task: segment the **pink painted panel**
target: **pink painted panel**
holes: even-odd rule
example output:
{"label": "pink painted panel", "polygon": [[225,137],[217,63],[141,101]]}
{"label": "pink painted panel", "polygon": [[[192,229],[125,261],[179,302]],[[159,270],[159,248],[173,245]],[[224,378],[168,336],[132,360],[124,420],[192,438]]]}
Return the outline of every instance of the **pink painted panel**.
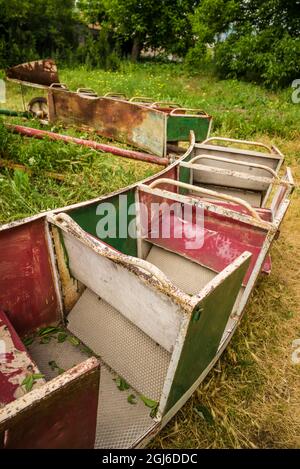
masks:
{"label": "pink painted panel", "polygon": [[59,312],[58,301],[54,285],[53,274],[46,241],[44,219],[39,219],[30,223],[0,232],[0,308],[6,313],[17,332],[21,337],[43,326],[59,321]]}

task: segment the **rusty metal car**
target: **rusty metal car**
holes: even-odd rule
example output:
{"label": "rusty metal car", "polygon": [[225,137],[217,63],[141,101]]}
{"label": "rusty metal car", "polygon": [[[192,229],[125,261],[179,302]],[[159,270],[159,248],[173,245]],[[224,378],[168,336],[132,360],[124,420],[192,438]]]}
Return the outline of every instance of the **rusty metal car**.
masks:
{"label": "rusty metal car", "polygon": [[[178,142],[188,141],[190,130],[194,132],[196,141],[200,142],[209,136],[213,119],[205,112],[201,110],[184,108],[175,103],[156,101],[150,98],[140,97],[133,97],[129,100],[122,94],[112,92],[100,97],[94,90],[87,88],[80,88],[75,92],[69,91],[66,85],[60,82],[56,63],[51,59],[26,63],[12,67],[6,71],[7,80],[19,84],[21,89],[24,111],[28,111],[36,117],[53,122],[59,121],[64,124],[71,124],[82,128],[94,130],[100,135],[123,142],[162,157],[166,157],[169,145],[176,149]],[[26,106],[23,91],[24,86],[46,90],[47,96],[35,96]]]}

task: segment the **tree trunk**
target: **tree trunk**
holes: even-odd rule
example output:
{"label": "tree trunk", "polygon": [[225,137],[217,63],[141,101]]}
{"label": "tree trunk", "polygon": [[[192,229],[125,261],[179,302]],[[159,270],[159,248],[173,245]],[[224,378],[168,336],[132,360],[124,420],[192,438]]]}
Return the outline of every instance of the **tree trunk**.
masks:
{"label": "tree trunk", "polygon": [[133,44],[131,54],[131,59],[134,63],[135,62],[139,59],[141,50],[141,43],[139,37],[135,37],[133,41]]}

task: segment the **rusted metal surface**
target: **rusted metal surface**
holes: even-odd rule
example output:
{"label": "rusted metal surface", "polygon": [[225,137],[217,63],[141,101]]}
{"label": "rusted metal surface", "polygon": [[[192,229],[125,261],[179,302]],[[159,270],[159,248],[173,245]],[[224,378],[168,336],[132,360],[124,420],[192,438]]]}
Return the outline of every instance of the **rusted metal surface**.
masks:
{"label": "rusted metal surface", "polygon": [[92,149],[113,154],[119,156],[132,159],[165,166],[169,163],[167,158],[162,158],[152,155],[131,150],[124,149],[113,146],[79,138],[77,138],[48,131],[41,130],[18,125],[8,125],[5,126],[11,131],[28,137],[32,137],[38,139],[47,139],[63,141],[67,143],[72,143],[92,148]]}
{"label": "rusted metal surface", "polygon": [[64,249],[61,242],[59,230],[55,227],[52,227],[51,231],[55,250],[56,261],[60,279],[62,298],[64,309],[66,313],[70,312],[80,297],[85,287],[78,281],[71,276],[68,266],[66,262]]}
{"label": "rusted metal surface", "polygon": [[[33,374],[39,374],[39,370],[35,364],[31,359],[18,335],[4,312],[0,310],[0,341],[1,345],[0,354],[0,409],[4,407],[7,404],[25,395],[27,392],[25,388],[22,384],[25,378]],[[40,377],[33,385],[32,389],[35,389],[45,383],[44,379]]]}
{"label": "rusted metal surface", "polygon": [[4,409],[0,410],[0,439],[4,432],[4,448],[11,449],[90,449],[94,447],[96,428],[100,372],[98,359],[91,358],[58,376],[40,388],[32,391],[22,398],[7,405]]}
{"label": "rusted metal surface", "polygon": [[146,107],[133,104],[126,101],[109,98],[93,97],[64,90],[51,88],[48,95],[49,115],[50,122],[62,121],[64,123],[93,129],[100,135],[134,145],[156,155],[165,157],[166,152],[166,115],[162,112]]}
{"label": "rusted metal surface", "polygon": [[224,330],[237,298],[241,285],[242,280],[249,264],[250,253],[246,251],[240,256],[202,289],[197,298],[197,303],[187,328],[183,328],[183,340],[176,344],[180,350],[180,355],[178,361],[175,365],[172,379],[168,390],[166,402],[163,412],[169,411],[183,396],[207,367],[214,358],[217,352]]}
{"label": "rusted metal surface", "polygon": [[49,257],[45,234],[44,219],[40,218],[27,224],[21,224],[17,227],[0,232],[0,308],[5,311],[17,332],[22,336],[29,333],[41,327],[60,320],[59,306],[54,285],[52,268]]}
{"label": "rusted metal surface", "polygon": [[24,84],[33,84],[40,85],[43,87],[48,87],[54,83],[59,83],[58,70],[55,61],[51,59],[45,59],[47,60],[42,60],[30,62],[18,65],[10,68],[6,70],[6,75],[9,80],[13,80],[21,83],[24,82]]}

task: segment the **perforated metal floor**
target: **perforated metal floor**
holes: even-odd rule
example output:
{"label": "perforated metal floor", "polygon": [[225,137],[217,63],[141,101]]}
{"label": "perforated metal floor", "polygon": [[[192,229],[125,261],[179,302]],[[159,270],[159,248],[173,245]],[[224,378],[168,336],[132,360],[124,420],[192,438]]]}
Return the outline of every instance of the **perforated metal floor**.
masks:
{"label": "perforated metal floor", "polygon": [[159,402],[171,355],[164,349],[110,305],[87,288],[68,316],[68,329],[99,355],[107,365],[117,372],[142,394]]}
{"label": "perforated metal floor", "polygon": [[[115,372],[109,369],[105,364],[101,363],[101,371],[96,435],[95,448],[128,448],[136,445],[144,435],[149,433],[156,425],[154,421],[150,416],[151,409],[147,407],[140,398],[137,392],[131,388],[127,390],[121,391],[118,388],[115,380],[118,376]],[[52,339],[48,344],[40,344],[40,340],[36,339],[34,343],[28,347],[29,352],[38,365],[40,372],[44,374],[47,380],[51,380],[58,375],[58,369],[52,370],[48,362],[55,361],[58,367],[66,370],[87,359],[88,355],[69,342],[58,343],[56,339]],[[129,395],[135,395],[134,404],[130,404],[128,400]]]}
{"label": "perforated metal floor", "polygon": [[209,269],[191,261],[179,255],[166,250],[154,245],[153,245],[146,259],[147,261],[152,263],[165,273],[170,280],[179,288],[186,293],[193,295],[198,293],[208,282],[214,278],[217,274]]}

